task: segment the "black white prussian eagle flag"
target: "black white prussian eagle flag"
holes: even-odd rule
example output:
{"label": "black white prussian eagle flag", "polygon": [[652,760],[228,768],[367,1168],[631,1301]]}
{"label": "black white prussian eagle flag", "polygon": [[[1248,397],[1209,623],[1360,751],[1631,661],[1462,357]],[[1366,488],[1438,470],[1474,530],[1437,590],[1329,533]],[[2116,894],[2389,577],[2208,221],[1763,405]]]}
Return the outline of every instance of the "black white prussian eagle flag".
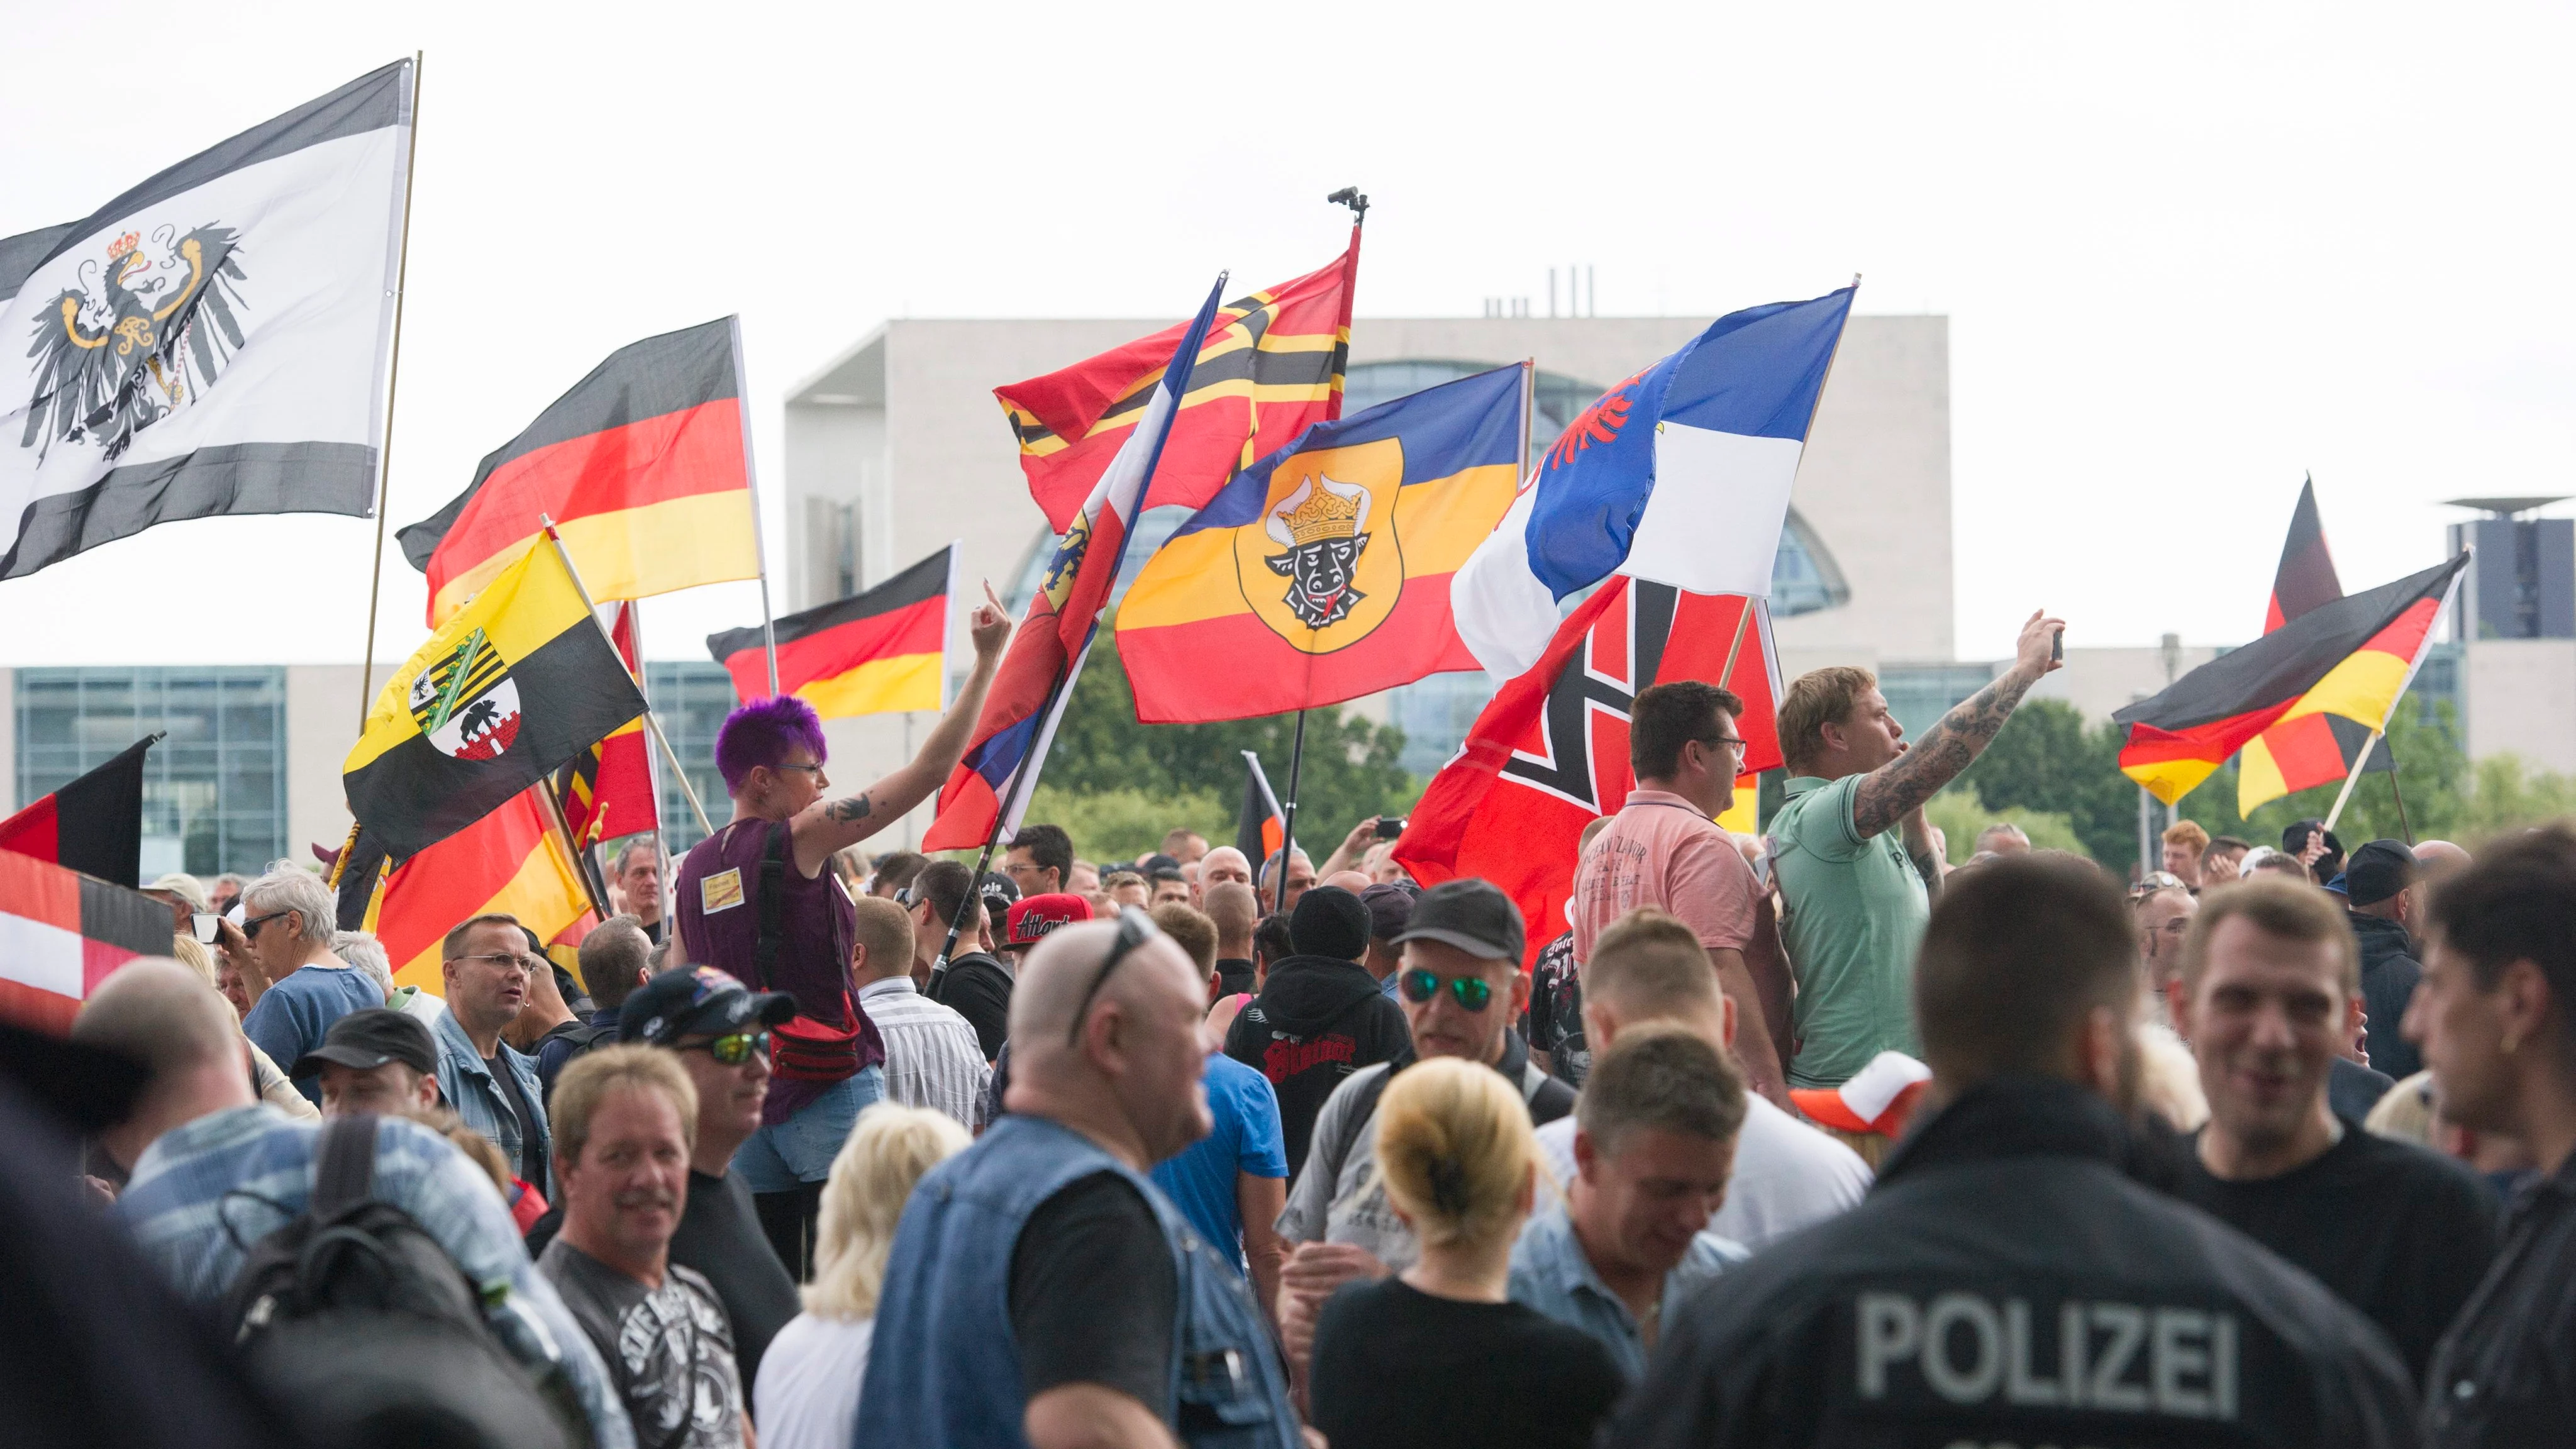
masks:
{"label": "black white prussian eagle flag", "polygon": [[375,503],[413,110],[414,63],[405,59],[166,169],[81,220],[0,240],[0,578],[18,577],[162,522],[217,515],[322,512],[369,516]]}

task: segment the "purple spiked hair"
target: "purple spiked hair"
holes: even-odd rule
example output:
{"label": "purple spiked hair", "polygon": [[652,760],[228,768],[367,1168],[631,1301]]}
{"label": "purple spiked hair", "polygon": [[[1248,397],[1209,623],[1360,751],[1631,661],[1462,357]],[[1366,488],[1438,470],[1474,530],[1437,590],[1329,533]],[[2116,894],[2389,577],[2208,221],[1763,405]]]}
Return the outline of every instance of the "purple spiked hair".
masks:
{"label": "purple spiked hair", "polygon": [[716,764],[730,794],[739,792],[752,769],[765,766],[776,770],[795,746],[804,746],[818,765],[826,760],[827,746],[819,717],[810,704],[794,694],[754,699],[729,712],[718,733],[715,750]]}

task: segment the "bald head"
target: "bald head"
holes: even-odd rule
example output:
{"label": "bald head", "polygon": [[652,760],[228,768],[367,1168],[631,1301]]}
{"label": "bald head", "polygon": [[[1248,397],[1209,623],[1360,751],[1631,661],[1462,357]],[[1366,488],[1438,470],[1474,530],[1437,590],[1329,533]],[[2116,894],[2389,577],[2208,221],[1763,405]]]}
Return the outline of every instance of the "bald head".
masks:
{"label": "bald head", "polygon": [[1355,895],[1365,890],[1372,883],[1365,873],[1354,870],[1347,870],[1334,873],[1321,883],[1347,890]]}
{"label": "bald head", "polygon": [[1226,884],[1206,890],[1204,911],[1217,925],[1221,941],[1240,941],[1248,945],[1259,916],[1257,897],[1248,885]]}
{"label": "bald head", "polygon": [[1205,980],[1182,947],[1158,930],[1118,955],[1122,923],[1102,920],[1058,929],[1027,954],[1017,971],[1009,1018],[1014,1071],[1005,1106],[1014,1113],[1044,1117],[1084,1134],[1141,1170],[1178,1152],[1210,1131],[1210,1116],[1200,1078],[1210,1047],[1199,1030],[1205,1003]]}
{"label": "bald head", "polygon": [[1228,883],[1250,885],[1252,878],[1251,866],[1244,852],[1232,846],[1221,846],[1210,850],[1198,863],[1199,881],[1203,896],[1221,884]]}
{"label": "bald head", "polygon": [[143,958],[115,970],[87,999],[73,1022],[72,1040],[118,1052],[149,1067],[156,1083],[211,1065],[230,1067],[246,1060],[239,1025],[228,1004],[197,972],[170,958]]}
{"label": "bald head", "polygon": [[126,1120],[100,1133],[100,1145],[129,1172],[147,1147],[165,1132],[209,1114],[252,1103],[247,1047],[237,1018],[224,998],[194,970],[170,958],[144,958],[120,967],[89,994],[71,1028],[72,1040],[116,1052],[147,1066],[150,1081]]}
{"label": "bald head", "polygon": [[[1080,1064],[1081,1054],[1067,1046],[1076,1014],[1117,940],[1119,925],[1114,921],[1092,921],[1059,928],[1026,954],[1018,968],[1011,998],[1009,1021],[1014,1077],[1040,1075],[1050,1067]],[[1204,996],[1195,966],[1182,948],[1159,932],[1121,958],[1094,995],[1085,1018],[1112,1007],[1129,1012],[1153,1003],[1158,993],[1176,990],[1195,1002]]]}

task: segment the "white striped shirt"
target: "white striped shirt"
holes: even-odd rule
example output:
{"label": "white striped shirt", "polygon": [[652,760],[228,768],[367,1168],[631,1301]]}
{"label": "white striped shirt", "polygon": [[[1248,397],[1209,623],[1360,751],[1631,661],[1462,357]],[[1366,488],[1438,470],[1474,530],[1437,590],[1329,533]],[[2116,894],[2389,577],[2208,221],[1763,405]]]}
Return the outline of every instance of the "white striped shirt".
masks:
{"label": "white striped shirt", "polygon": [[982,1101],[992,1073],[972,1024],[956,1010],[922,996],[908,974],[873,982],[858,993],[858,1002],[879,1031],[885,1046],[885,1099],[944,1112],[972,1131],[983,1126]]}

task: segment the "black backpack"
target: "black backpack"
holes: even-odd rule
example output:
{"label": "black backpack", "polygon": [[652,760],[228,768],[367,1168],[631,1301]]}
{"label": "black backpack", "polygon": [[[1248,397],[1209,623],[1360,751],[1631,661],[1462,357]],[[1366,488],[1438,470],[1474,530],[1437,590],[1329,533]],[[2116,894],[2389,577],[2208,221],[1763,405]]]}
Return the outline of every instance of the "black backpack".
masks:
{"label": "black backpack", "polygon": [[378,1117],[362,1115],[331,1119],[322,1128],[313,1190],[305,1212],[249,1246],[244,1267],[225,1297],[222,1317],[253,1376],[297,1416],[311,1443],[324,1449],[537,1446],[566,1449],[587,1437],[579,1407],[559,1369],[542,1381],[508,1354],[483,1315],[477,1289],[451,1257],[406,1211],[371,1196]]}

